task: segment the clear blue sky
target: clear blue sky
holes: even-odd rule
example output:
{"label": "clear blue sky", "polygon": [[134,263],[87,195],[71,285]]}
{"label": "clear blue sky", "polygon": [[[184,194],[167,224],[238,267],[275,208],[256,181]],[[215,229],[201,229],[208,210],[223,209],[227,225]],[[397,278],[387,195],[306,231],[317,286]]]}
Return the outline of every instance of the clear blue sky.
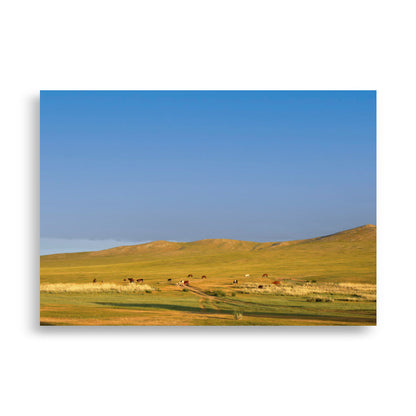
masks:
{"label": "clear blue sky", "polygon": [[41,237],[142,241],[163,239],[181,241],[189,241],[206,238],[228,238],[259,241],[273,241],[314,237],[376,221],[376,93],[372,91],[319,92],[297,91],[291,92],[209,91],[189,92],[171,91],[123,92],[41,91]]}

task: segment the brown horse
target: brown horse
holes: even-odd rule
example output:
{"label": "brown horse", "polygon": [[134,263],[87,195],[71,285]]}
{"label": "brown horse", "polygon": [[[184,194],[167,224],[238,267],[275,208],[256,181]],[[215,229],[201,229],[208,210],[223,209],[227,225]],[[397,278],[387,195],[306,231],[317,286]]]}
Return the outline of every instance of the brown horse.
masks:
{"label": "brown horse", "polygon": [[268,276],[268,274],[266,273],[262,275],[262,277],[267,278]]}

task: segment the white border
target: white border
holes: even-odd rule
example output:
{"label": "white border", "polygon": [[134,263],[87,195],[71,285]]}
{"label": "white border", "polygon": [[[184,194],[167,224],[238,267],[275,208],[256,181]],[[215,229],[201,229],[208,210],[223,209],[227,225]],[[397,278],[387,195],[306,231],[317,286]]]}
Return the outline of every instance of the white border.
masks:
{"label": "white border", "polygon": [[[410,2],[334,1],[252,2],[243,1],[107,2],[76,0],[70,3],[46,1],[11,1],[2,6],[0,33],[2,41],[1,112],[1,160],[3,281],[1,307],[4,328],[2,346],[2,399],[0,406],[3,414],[81,415],[149,414],[278,414],[291,415],[411,414],[415,410],[411,378],[415,370],[413,328],[415,281],[413,259],[415,227],[414,182],[415,129],[414,124],[415,71],[414,52],[415,24]],[[374,328],[182,328],[159,329],[145,328],[38,328],[39,150],[38,92],[42,89],[377,89],[378,101],[378,326]]]}

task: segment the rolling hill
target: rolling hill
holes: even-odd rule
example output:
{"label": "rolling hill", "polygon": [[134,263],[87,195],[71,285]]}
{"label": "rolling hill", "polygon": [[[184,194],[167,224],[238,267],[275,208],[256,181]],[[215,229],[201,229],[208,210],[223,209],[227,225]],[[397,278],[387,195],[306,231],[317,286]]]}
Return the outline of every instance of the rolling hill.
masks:
{"label": "rolling hill", "polygon": [[339,282],[376,283],[376,227],[371,224],[329,235],[310,239],[282,242],[270,242],[262,243],[225,239],[209,239],[183,243],[179,242],[158,241],[132,246],[124,246],[93,252],[58,254],[41,256],[41,283],[89,282],[94,278],[108,282],[117,282],[126,277],[140,277],[151,283],[165,278],[180,279],[192,273],[194,276],[207,275],[219,284],[249,274],[254,278],[266,273],[277,279],[295,278]]}

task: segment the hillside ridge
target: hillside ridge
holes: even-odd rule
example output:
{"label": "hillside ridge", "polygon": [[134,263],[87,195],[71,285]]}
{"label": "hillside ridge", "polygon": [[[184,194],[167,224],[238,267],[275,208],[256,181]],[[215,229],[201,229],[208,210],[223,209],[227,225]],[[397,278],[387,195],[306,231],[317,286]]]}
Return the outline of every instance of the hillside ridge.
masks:
{"label": "hillside ridge", "polygon": [[[299,240],[292,240],[277,242],[256,242],[243,240],[227,239],[222,238],[197,240],[189,242],[176,242],[164,240],[158,240],[151,242],[136,245],[120,246],[98,251],[83,252],[83,254],[94,256],[129,255],[150,252],[168,253],[174,251],[200,249],[211,249],[238,250],[248,251],[251,250],[266,250],[286,246],[317,241],[364,241],[375,240],[376,234],[376,226],[371,224],[367,224],[361,226],[318,237]],[[65,256],[81,253],[60,253],[42,256],[40,257]]]}

